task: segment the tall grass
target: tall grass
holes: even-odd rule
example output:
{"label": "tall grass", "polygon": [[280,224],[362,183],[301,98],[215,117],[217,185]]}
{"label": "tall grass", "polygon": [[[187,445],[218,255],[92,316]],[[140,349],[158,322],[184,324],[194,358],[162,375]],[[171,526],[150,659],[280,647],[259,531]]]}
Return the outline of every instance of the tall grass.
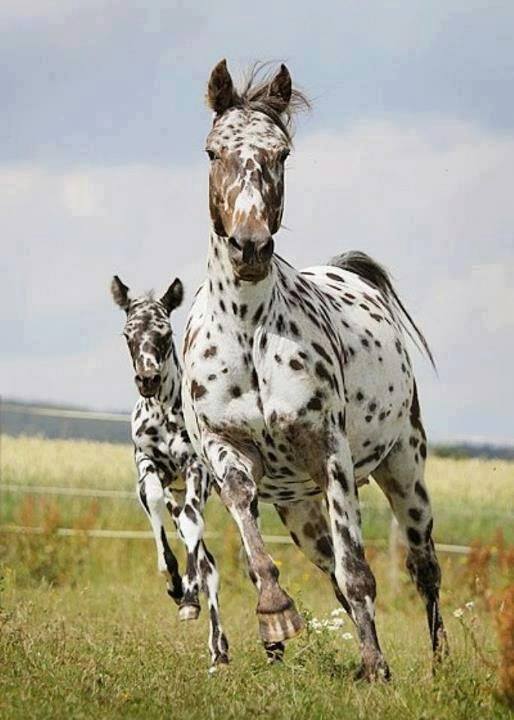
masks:
{"label": "tall grass", "polygon": [[[221,606],[234,660],[229,668],[209,678],[205,611],[197,623],[181,624],[157,573],[153,541],[97,540],[86,537],[62,538],[55,533],[59,526],[146,528],[145,518],[135,502],[1,494],[0,522],[42,527],[43,535],[0,534],[0,713],[2,720],[25,718],[151,718],[178,717],[195,719],[260,717],[334,720],[342,718],[439,720],[509,718],[513,675],[512,634],[514,612],[512,606],[514,554],[508,543],[510,530],[505,523],[503,536],[494,534],[513,506],[512,464],[477,461],[430,460],[428,470],[440,540],[475,544],[470,557],[441,556],[443,575],[442,603],[450,637],[451,657],[436,678],[432,676],[427,628],[422,605],[402,565],[393,574],[387,553],[370,547],[367,553],[378,581],[377,622],[382,643],[394,675],[390,685],[367,686],[353,681],[359,653],[349,618],[334,632],[315,622],[297,639],[289,643],[284,667],[268,667],[258,641],[254,592],[246,574],[236,530],[215,498],[209,509],[209,527],[223,532],[210,542],[222,574]],[[1,481],[7,483],[132,489],[134,481],[130,448],[80,442],[2,438]],[[291,546],[271,546],[284,586],[294,596],[306,617],[322,621],[337,606],[328,581]],[[367,538],[387,531],[388,516],[383,499],[374,487],[362,490]],[[265,530],[282,531],[271,509],[265,516]]]}

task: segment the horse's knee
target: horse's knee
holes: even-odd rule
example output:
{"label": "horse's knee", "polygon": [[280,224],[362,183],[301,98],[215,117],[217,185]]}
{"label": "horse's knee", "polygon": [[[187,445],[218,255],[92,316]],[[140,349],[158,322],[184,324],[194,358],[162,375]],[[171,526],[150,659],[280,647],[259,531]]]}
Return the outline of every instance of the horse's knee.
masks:
{"label": "horse's knee", "polygon": [[236,469],[228,470],[221,486],[220,495],[223,502],[226,506],[234,505],[240,509],[253,508],[257,500],[257,488],[254,480],[245,473]]}
{"label": "horse's knee", "polygon": [[433,593],[439,591],[441,580],[441,570],[435,553],[431,552],[423,554],[418,554],[410,552],[407,557],[406,566],[420,593],[425,597],[431,597]]}

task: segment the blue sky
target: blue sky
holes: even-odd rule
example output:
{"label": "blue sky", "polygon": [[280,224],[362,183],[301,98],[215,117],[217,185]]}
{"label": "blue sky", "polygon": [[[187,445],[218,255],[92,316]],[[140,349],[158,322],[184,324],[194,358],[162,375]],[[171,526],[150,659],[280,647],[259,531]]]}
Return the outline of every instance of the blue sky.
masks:
{"label": "blue sky", "polygon": [[[206,168],[203,147],[210,120],[202,98],[210,69],[223,56],[235,75],[256,59],[286,60],[296,82],[314,99],[312,114],[299,119],[295,152],[289,163],[285,229],[277,237],[281,253],[300,267],[318,263],[343,249],[362,248],[390,267],[409,306],[433,344],[439,363],[438,380],[418,361],[424,410],[433,438],[472,436],[509,439],[514,425],[514,385],[511,374],[514,345],[514,93],[514,4],[507,2],[317,2],[261,2],[253,8],[238,2],[190,3],[83,0],[4,0],[0,7],[0,86],[4,103],[0,123],[0,210],[3,232],[1,320],[4,334],[0,364],[2,394],[27,399],[71,402],[98,408],[128,408],[135,397],[127,354],[119,335],[122,319],[108,297],[109,276],[117,271],[134,289],[163,288],[176,274],[184,278],[190,298],[203,274],[207,235]],[[178,336],[186,313],[182,311],[175,317]]]}

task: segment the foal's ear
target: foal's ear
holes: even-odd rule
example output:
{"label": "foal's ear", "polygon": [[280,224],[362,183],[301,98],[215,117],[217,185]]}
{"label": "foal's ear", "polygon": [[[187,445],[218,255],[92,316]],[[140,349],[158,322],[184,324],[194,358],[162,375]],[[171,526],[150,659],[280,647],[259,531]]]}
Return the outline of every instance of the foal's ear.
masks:
{"label": "foal's ear", "polygon": [[117,305],[123,309],[127,310],[130,303],[129,293],[129,289],[120,279],[117,275],[114,275],[111,284],[111,293],[114,300]]}
{"label": "foal's ear", "polygon": [[217,115],[221,114],[234,105],[236,99],[236,95],[233,84],[232,79],[228,70],[226,60],[222,59],[214,68],[211,73],[208,84],[207,95],[207,104]]}
{"label": "foal's ear", "polygon": [[169,287],[165,294],[161,297],[160,301],[165,307],[169,315],[174,309],[180,306],[183,300],[183,293],[184,295],[183,285],[179,278],[176,278]]}
{"label": "foal's ear", "polygon": [[270,82],[268,90],[268,96],[273,102],[279,112],[285,111],[291,99],[292,93],[292,81],[289,71],[285,65],[282,63],[280,69],[274,79]]}

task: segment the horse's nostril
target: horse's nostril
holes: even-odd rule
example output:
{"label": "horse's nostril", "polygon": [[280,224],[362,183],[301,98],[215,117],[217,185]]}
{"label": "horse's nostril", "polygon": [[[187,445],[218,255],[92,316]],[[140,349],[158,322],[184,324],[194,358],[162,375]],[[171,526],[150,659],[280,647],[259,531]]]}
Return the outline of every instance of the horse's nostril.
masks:
{"label": "horse's nostril", "polygon": [[270,235],[266,240],[259,244],[258,253],[259,258],[261,261],[265,261],[269,260],[272,256],[274,251],[274,240]]}

